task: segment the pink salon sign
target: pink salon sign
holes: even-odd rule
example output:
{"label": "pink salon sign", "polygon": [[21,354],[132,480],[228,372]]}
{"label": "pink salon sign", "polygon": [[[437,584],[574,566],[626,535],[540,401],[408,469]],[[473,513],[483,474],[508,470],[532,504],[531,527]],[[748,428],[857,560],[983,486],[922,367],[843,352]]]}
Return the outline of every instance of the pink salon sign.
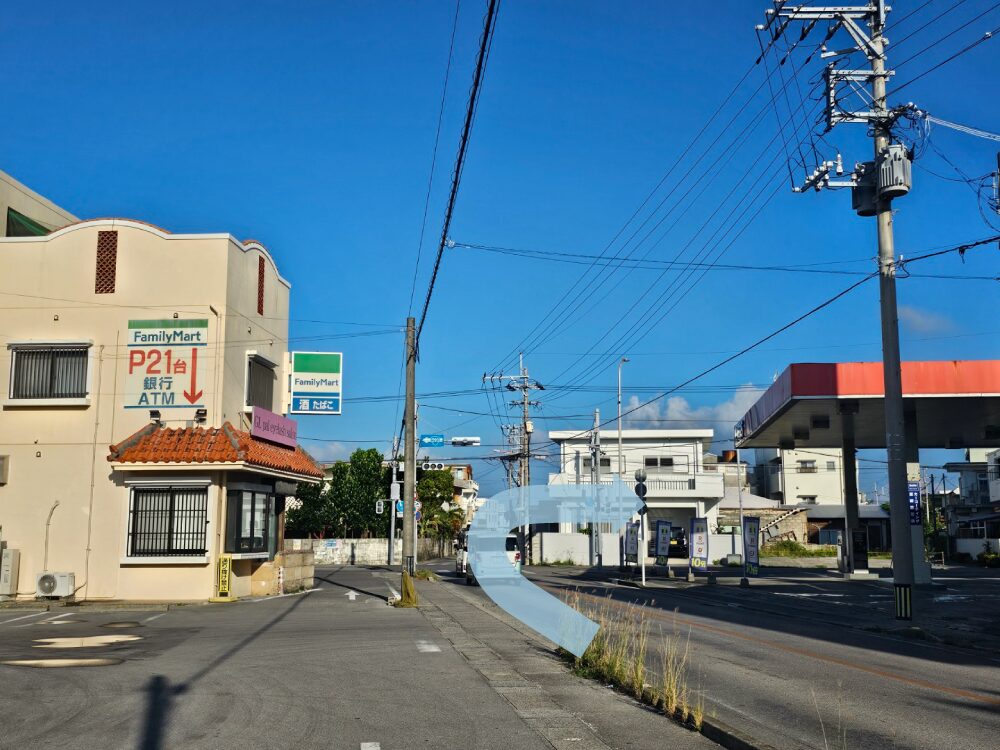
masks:
{"label": "pink salon sign", "polygon": [[266,440],[290,447],[296,447],[297,425],[296,421],[282,416],[260,407],[253,407],[251,433],[253,437]]}

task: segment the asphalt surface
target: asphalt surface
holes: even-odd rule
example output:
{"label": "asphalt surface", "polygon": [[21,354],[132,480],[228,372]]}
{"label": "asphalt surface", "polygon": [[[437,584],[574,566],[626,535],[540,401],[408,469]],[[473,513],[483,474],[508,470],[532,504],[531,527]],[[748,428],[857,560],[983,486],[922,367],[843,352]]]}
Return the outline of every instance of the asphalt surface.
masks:
{"label": "asphalt surface", "polygon": [[[528,568],[525,575],[556,594],[569,587],[584,592],[584,605],[642,603],[648,620],[663,634],[676,632],[689,641],[689,683],[705,697],[706,711],[764,744],[779,748],[913,748],[965,750],[1000,747],[1000,653],[987,647],[999,645],[992,634],[1000,601],[1000,580],[959,570],[943,577],[944,584],[926,596],[924,621],[940,629],[950,616],[954,643],[965,633],[979,648],[966,648],[937,640],[916,639],[891,619],[891,588],[880,582],[845,582],[823,572],[800,571],[754,583],[749,590],[732,585],[665,583],[665,587],[640,590],[597,580],[585,569]],[[650,659],[649,669],[659,669],[658,659]]]}
{"label": "asphalt surface", "polygon": [[[388,608],[385,599],[399,574],[359,568],[318,569],[318,591],[284,597],[154,611],[101,612],[86,609],[46,612],[0,609],[0,748],[126,748],[142,750],[173,748],[345,748],[367,750],[462,748],[537,750],[556,748],[707,748],[715,745],[607,689],[572,675],[549,651],[471,603],[469,592],[451,593],[443,582],[418,583],[424,605],[421,610]],[[99,660],[95,667],[60,660]],[[62,666],[32,667],[39,661]]]}

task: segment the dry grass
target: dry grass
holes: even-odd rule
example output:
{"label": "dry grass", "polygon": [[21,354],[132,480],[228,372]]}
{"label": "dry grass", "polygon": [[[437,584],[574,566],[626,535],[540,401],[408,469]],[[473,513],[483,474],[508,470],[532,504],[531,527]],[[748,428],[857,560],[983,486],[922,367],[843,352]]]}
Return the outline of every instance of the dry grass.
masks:
{"label": "dry grass", "polygon": [[[577,591],[566,595],[566,603],[599,623],[599,630],[581,658],[574,659],[574,670],[582,676],[600,680],[625,692],[638,700],[661,709],[667,716],[700,730],[704,717],[704,701],[700,693],[692,705],[688,684],[690,633],[682,635],[675,621],[671,632],[652,634],[645,607],[635,604],[621,604],[608,599],[594,608],[581,606],[581,597]],[[659,647],[659,675],[646,666],[652,647]]]}

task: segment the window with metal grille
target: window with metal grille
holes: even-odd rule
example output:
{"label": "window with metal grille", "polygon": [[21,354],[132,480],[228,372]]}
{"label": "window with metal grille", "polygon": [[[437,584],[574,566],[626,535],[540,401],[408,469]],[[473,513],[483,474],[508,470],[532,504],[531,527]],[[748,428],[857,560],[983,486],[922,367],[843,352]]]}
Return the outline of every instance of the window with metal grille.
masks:
{"label": "window with metal grille", "polygon": [[130,506],[128,556],[202,556],[206,554],[206,535],[208,490],[204,487],[153,487],[147,488],[133,488]]}
{"label": "window with metal grille", "polygon": [[9,398],[14,399],[48,399],[85,398],[87,394],[88,345],[63,345],[59,346],[11,345],[12,365]]}
{"label": "window with metal grille", "polygon": [[263,315],[264,311],[264,291],[265,269],[265,262],[263,256],[258,257],[258,274],[257,297],[257,311],[259,315]]}
{"label": "window with metal grille", "polygon": [[248,360],[248,374],[247,383],[246,406],[251,407],[255,406],[271,410],[273,405],[273,389],[276,376],[273,365],[256,356],[250,356]]}
{"label": "window with metal grille", "polygon": [[118,234],[118,231],[99,231],[98,236],[95,276],[95,294],[101,294],[115,293]]}

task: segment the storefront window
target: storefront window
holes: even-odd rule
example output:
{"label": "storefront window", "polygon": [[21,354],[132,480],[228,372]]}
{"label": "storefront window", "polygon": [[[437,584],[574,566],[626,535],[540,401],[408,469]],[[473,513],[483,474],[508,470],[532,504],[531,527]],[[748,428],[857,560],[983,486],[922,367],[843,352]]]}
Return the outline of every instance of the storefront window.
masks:
{"label": "storefront window", "polygon": [[266,554],[270,557],[274,554],[277,531],[277,521],[275,511],[275,497],[273,491],[265,486],[252,489],[231,489],[228,494],[228,506],[225,551],[234,554]]}

